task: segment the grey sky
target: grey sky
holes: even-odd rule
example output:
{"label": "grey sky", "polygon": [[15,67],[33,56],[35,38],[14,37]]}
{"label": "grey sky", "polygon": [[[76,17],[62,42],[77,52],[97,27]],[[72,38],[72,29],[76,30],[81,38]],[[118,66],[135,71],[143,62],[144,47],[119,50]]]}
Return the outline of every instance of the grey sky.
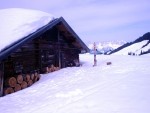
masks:
{"label": "grey sky", "polygon": [[150,9],[150,0],[96,0],[83,0],[85,1],[79,0],[31,0],[1,0],[0,3],[0,9],[7,8],[13,8],[11,7],[19,8],[23,8],[34,9],[44,11],[50,13],[56,17],[58,17],[63,16],[65,19],[83,41],[87,43],[97,41],[95,42],[106,41],[123,40],[128,41],[132,41],[147,32],[150,32],[150,13],[149,15]]}

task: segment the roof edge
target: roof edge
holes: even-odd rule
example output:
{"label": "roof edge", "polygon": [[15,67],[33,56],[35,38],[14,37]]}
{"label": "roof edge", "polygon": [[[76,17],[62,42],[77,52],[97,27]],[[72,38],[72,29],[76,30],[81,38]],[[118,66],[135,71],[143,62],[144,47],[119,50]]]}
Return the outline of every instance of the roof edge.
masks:
{"label": "roof edge", "polygon": [[8,56],[11,52],[12,51],[14,51],[18,47],[22,45],[26,42],[34,39],[38,36],[39,36],[46,31],[50,29],[54,26],[60,22],[62,22],[64,24],[68,31],[72,33],[75,38],[76,36],[78,43],[80,43],[84,50],[85,48],[86,52],[87,52],[91,51],[89,49],[85,44],[74,31],[68,24],[63,17],[59,17],[61,18],[56,18],[48,23],[48,24],[40,28],[34,32],[23,38],[13,43],[6,48],[1,51],[0,54],[0,60],[2,60]]}

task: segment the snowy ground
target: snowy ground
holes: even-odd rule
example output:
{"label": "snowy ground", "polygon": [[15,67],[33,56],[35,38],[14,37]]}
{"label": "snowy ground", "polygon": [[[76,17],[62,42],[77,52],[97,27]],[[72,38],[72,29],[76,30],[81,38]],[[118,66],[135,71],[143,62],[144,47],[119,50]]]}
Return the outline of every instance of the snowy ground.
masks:
{"label": "snowy ground", "polygon": [[[98,67],[92,67],[93,63],[93,55],[85,54],[80,56],[82,67],[66,68],[46,75],[42,75],[42,79],[30,87],[23,90],[0,98],[0,113],[150,113],[150,76],[149,72],[150,66],[150,59],[149,55],[143,56],[124,56],[110,55],[106,56],[102,55],[97,56],[98,62]],[[113,65],[106,65],[106,62],[108,62],[111,61]]]}
{"label": "snowy ground", "polygon": [[129,46],[124,48],[121,50],[112,54],[117,55],[127,55],[131,52],[136,54],[134,55],[139,55],[142,53],[140,52],[145,52],[149,50],[150,46],[150,44],[146,44],[150,41],[148,40],[143,40],[143,41],[136,43],[133,44]]}

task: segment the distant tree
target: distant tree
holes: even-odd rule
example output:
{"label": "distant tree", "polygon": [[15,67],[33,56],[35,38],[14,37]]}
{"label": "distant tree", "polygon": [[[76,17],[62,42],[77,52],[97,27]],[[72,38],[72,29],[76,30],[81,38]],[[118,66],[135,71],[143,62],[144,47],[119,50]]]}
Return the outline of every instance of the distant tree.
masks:
{"label": "distant tree", "polygon": [[131,55],[131,52],[128,52],[128,55]]}
{"label": "distant tree", "polygon": [[140,55],[142,55],[143,54],[142,49]]}

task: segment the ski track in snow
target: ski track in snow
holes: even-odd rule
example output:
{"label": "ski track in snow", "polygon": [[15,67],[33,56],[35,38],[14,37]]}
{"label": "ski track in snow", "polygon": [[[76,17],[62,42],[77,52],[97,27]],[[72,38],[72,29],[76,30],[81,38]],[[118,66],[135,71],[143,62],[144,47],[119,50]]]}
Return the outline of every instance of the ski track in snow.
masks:
{"label": "ski track in snow", "polygon": [[[98,63],[96,67],[92,67],[93,63],[93,55],[87,54],[83,55],[79,55],[82,63],[82,67],[70,67],[62,69],[56,72],[51,73],[46,75],[46,74],[42,75],[42,79],[30,87],[15,93],[0,98],[0,113],[34,113],[64,113],[68,112],[75,113],[129,113],[150,113],[149,103],[150,105],[150,99],[149,95],[150,85],[149,81],[150,81],[149,71],[150,63],[147,61],[150,61],[149,56],[132,56],[102,55],[97,56]],[[107,65],[105,64],[111,60],[112,65]]]}

